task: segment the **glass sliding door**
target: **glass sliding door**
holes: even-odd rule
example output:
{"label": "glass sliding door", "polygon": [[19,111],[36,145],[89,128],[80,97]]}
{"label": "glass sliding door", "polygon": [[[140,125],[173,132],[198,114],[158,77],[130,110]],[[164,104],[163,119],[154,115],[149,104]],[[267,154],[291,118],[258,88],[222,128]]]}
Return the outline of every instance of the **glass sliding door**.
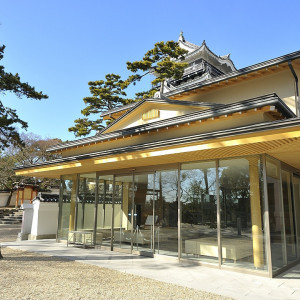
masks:
{"label": "glass sliding door", "polygon": [[155,253],[166,255],[174,256],[178,257],[178,170],[168,170],[164,171],[157,171],[155,174],[155,219],[157,215],[155,237]]}
{"label": "glass sliding door", "polygon": [[134,177],[134,222],[133,245],[135,250],[139,250],[153,252],[153,240],[154,242],[153,234],[154,232],[153,227],[157,221],[157,216],[154,217],[154,223],[153,220],[153,203],[154,199],[153,195],[154,185],[154,174],[135,174]]}
{"label": "glass sliding door", "polygon": [[220,160],[219,165],[220,199],[221,227],[221,243],[222,263],[246,268],[261,269],[265,268],[264,242],[263,232],[261,191],[260,186],[261,176],[260,161],[259,157],[246,157],[248,158],[228,159]]}
{"label": "glass sliding door", "polygon": [[286,250],[284,240],[284,228],[283,211],[283,207],[281,197],[280,166],[279,162],[273,159],[267,158],[266,162],[267,172],[267,186],[268,200],[269,212],[270,234],[271,249],[272,265],[272,269],[275,271],[286,265]]}
{"label": "glass sliding door", "polygon": [[111,233],[112,225],[113,207],[112,203],[113,187],[113,175],[108,175],[106,176],[99,176],[98,181],[98,194],[97,213],[96,236],[96,244],[98,245],[111,246]]}
{"label": "glass sliding door", "polygon": [[57,240],[67,240],[68,236],[68,232],[74,230],[75,220],[75,209],[76,201],[77,179],[77,174],[73,175],[66,175],[61,177],[61,187],[59,205],[59,214],[58,223]]}
{"label": "glass sliding door", "polygon": [[133,245],[133,241],[132,237],[134,229],[134,218],[133,195],[135,188],[133,184],[133,175],[125,175],[123,176],[115,176],[115,185],[114,208],[114,228],[113,243],[114,247],[119,248],[123,248],[131,250]]}
{"label": "glass sliding door", "polygon": [[284,170],[282,170],[282,186],[283,204],[284,214],[285,226],[286,246],[287,262],[289,263],[297,259],[296,246],[295,222],[294,217],[294,210],[292,198],[292,192],[291,173]]}
{"label": "glass sliding door", "polygon": [[196,162],[181,165],[181,178],[180,182],[181,188],[181,227],[182,257],[190,259],[200,259],[207,262],[218,263],[218,250],[217,227],[217,209],[216,186],[216,162],[212,161],[213,162]]}

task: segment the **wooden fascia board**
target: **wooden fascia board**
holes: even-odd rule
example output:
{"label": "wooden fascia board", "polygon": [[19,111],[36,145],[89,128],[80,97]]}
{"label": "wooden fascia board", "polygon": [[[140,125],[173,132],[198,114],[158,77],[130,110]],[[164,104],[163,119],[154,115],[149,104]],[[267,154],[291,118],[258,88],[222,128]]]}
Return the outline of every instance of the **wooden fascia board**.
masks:
{"label": "wooden fascia board", "polygon": [[109,169],[109,166],[123,162],[138,160],[145,160],[145,165],[147,165],[147,159],[157,157],[162,157],[179,154],[186,155],[193,152],[197,152],[205,150],[211,150],[219,148],[225,148],[235,146],[239,146],[243,147],[250,144],[262,144],[273,141],[279,140],[300,138],[300,125],[292,128],[277,129],[263,132],[259,131],[249,134],[235,135],[223,138],[218,138],[172,146],[160,147],[153,149],[143,150],[121,154],[111,155],[100,157],[95,157],[88,159],[75,161],[68,163],[61,163],[55,164],[16,170],[16,175],[21,176],[36,176],[37,173],[42,177],[55,177],[53,174],[57,171],[64,171],[64,174],[73,173],[80,173],[82,168],[86,168],[90,167],[94,169],[99,165],[103,169]]}

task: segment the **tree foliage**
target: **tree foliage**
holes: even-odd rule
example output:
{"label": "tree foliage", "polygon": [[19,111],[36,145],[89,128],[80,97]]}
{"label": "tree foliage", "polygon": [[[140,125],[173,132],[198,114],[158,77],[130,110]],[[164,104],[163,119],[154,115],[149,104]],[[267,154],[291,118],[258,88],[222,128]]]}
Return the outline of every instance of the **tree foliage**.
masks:
{"label": "tree foliage", "polygon": [[[75,120],[75,126],[69,128],[69,131],[74,132],[75,136],[84,136],[89,134],[93,130],[99,130],[104,127],[102,123],[103,123],[103,119],[101,117],[101,113],[132,102],[132,100],[125,98],[127,96],[125,92],[123,87],[124,83],[119,75],[113,74],[107,74],[105,77],[106,80],[91,81],[88,83],[91,95],[91,96],[83,98],[83,100],[86,106],[81,112],[84,118],[80,118]],[[92,115],[96,115],[97,117],[95,120],[87,118]]]}
{"label": "tree foliage", "polygon": [[[135,82],[139,80],[144,76],[150,73],[154,74],[156,78],[151,81],[153,87],[159,84],[170,78],[179,79],[182,77],[184,70],[187,66],[187,63],[183,62],[184,56],[188,51],[179,47],[179,43],[172,41],[163,42],[163,41],[155,44],[153,49],[147,51],[142,60],[131,62],[127,62],[127,69],[134,73],[134,75],[129,76],[125,82],[128,84]],[[146,72],[140,75],[138,72]]]}
{"label": "tree foliage", "polygon": [[[7,147],[12,144],[22,144],[22,141],[18,132],[15,126],[18,125],[23,129],[27,129],[28,126],[26,122],[20,119],[16,111],[16,110],[4,106],[0,98],[0,148],[3,149]],[[11,92],[20,98],[24,97],[39,100],[48,98],[49,97],[41,92],[35,91],[35,88],[31,86],[27,83],[21,82],[20,75],[6,72],[4,66],[0,65],[0,97],[4,97],[7,92]],[[3,60],[5,45],[0,46],[0,60]]]}
{"label": "tree foliage", "polygon": [[39,136],[30,133],[28,134],[23,133],[19,136],[23,142],[23,145],[15,144],[11,144],[10,146],[0,153],[0,190],[6,190],[12,193],[15,187],[16,186],[22,184],[38,184],[40,189],[44,190],[54,185],[57,185],[57,180],[44,178],[42,179],[29,177],[17,176],[15,174],[14,168],[19,166],[28,165],[44,162],[44,161],[56,158],[53,154],[46,152],[46,149],[59,143],[61,143],[61,139],[43,139]]}
{"label": "tree foliage", "polygon": [[[147,51],[142,60],[131,62],[127,62],[127,69],[132,73],[126,80],[122,80],[120,76],[115,74],[107,74],[105,77],[106,81],[102,80],[89,82],[90,90],[92,96],[83,98],[86,107],[80,112],[85,118],[79,118],[74,121],[75,125],[68,130],[74,133],[76,137],[89,135],[93,131],[101,130],[105,126],[113,120],[112,116],[105,125],[100,114],[106,111],[134,102],[153,97],[158,90],[158,85],[163,83],[167,79],[172,78],[177,79],[181,78],[186,67],[187,63],[182,62],[187,51],[179,47],[179,43],[172,41],[167,42],[159,42],[155,44],[152,50]],[[156,78],[151,81],[152,86],[149,90],[136,93],[135,99],[128,99],[125,91],[131,84],[135,84],[148,74],[153,74]]]}

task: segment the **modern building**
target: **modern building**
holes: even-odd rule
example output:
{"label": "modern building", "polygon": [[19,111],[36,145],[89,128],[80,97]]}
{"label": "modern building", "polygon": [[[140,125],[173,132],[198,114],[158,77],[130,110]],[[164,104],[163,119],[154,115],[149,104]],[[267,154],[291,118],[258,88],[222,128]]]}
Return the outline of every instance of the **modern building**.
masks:
{"label": "modern building", "polygon": [[16,175],[61,178],[57,241],[67,241],[70,232],[92,232],[93,244],[113,250],[149,255],[170,256],[223,269],[231,269],[272,277],[300,261],[300,127],[298,77],[300,73],[300,51],[292,53],[237,70],[229,56],[218,56],[209,49],[204,41],[201,47],[187,42],[181,33],[178,44],[189,51],[185,58],[189,64],[181,80],[168,80],[164,85],[163,93],[152,99],[147,99],[132,105],[122,107],[106,112],[102,117],[115,116],[116,120],[94,136],[76,140],[52,147],[48,151],[62,155],[58,159],[17,169]]}

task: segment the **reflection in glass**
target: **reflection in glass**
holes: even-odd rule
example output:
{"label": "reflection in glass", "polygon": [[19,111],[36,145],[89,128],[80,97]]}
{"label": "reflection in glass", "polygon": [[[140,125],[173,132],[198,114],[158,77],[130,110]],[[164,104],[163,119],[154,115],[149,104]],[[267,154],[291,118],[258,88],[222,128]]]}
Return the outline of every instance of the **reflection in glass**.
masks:
{"label": "reflection in glass", "polygon": [[297,256],[296,251],[296,241],[294,217],[293,210],[293,206],[291,190],[292,186],[291,185],[291,175],[289,172],[282,170],[282,185],[283,203],[284,213],[285,227],[286,243],[286,247],[287,259],[288,263],[293,261],[296,260]]}
{"label": "reflection in glass", "polygon": [[293,179],[294,195],[295,211],[296,229],[297,235],[298,253],[297,257],[299,258],[300,256],[300,179],[299,177],[294,175]]}
{"label": "reflection in glass", "polygon": [[285,248],[284,241],[282,204],[281,199],[280,169],[280,165],[277,161],[267,158],[267,184],[268,200],[269,212],[270,234],[271,248],[272,266],[273,270],[276,270],[287,264],[286,263],[285,258]]}
{"label": "reflection in glass", "polygon": [[[137,250],[149,251],[152,252],[153,246],[153,198],[154,178],[154,174],[139,174],[134,176],[135,187],[134,200],[134,222],[133,243],[134,249]],[[155,219],[157,222],[157,215]]]}
{"label": "reflection in glass", "polygon": [[157,216],[155,235],[155,247],[156,253],[161,254],[174,256],[178,256],[178,187],[178,170],[169,170],[167,171],[159,171],[155,173],[155,200],[155,217]]}
{"label": "reflection in glass", "polygon": [[265,268],[262,220],[262,206],[260,186],[260,161],[258,157],[247,158],[220,160],[219,166],[221,225],[222,264],[232,264],[241,267],[260,269]]}
{"label": "reflection in glass", "polygon": [[181,228],[182,250],[182,257],[192,259],[199,259],[210,262],[218,263],[218,251],[217,228],[217,210],[216,187],[216,162],[200,162],[196,163],[182,164],[181,169],[181,201],[182,219]]}
{"label": "reflection in glass", "polygon": [[112,220],[113,208],[112,204],[113,184],[113,175],[108,175],[106,176],[99,176],[98,181],[98,194],[97,215],[96,238],[96,244],[100,245],[111,246],[111,234]]}
{"label": "reflection in glass", "polygon": [[132,204],[133,189],[134,187],[132,183],[133,178],[132,174],[127,176],[116,176],[115,181],[115,194],[114,217],[114,247],[121,248],[131,249],[132,245],[133,223],[133,202]]}
{"label": "reflection in glass", "polygon": [[59,209],[58,228],[57,239],[60,240],[67,239],[69,229],[70,231],[74,230],[75,218],[75,214],[76,192],[76,182],[77,175],[66,175],[61,177],[61,197],[59,203]]}
{"label": "reflection in glass", "polygon": [[77,203],[77,217],[76,230],[94,231],[95,202],[96,180],[96,174],[94,173],[92,174],[80,174],[79,181],[79,185]]}

